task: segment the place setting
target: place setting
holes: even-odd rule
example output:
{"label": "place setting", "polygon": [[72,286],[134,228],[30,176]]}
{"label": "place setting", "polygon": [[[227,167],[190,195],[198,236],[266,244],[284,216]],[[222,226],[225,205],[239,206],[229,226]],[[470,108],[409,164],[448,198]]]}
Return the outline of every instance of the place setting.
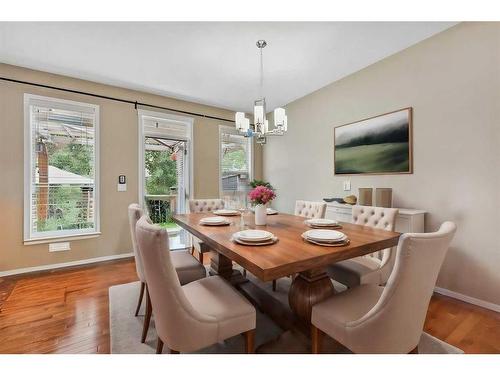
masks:
{"label": "place setting", "polygon": [[278,211],[272,208],[268,208],[270,207],[266,208],[266,214],[269,215],[277,215],[278,213]]}
{"label": "place setting", "polygon": [[267,231],[261,230],[248,229],[237,232],[232,235],[232,241],[239,244],[249,246],[259,246],[270,245],[274,244],[278,242],[278,238],[272,233]]}
{"label": "place setting", "polygon": [[302,238],[307,242],[318,245],[323,246],[328,246],[332,247],[343,246],[348,245],[350,242],[349,238],[343,233],[335,230],[325,229],[313,229],[307,231],[302,234]]}
{"label": "place setting", "polygon": [[338,229],[342,228],[342,226],[338,221],[330,219],[318,218],[312,218],[314,219],[309,219],[304,221],[305,224],[310,227],[316,229]]}
{"label": "place setting", "polygon": [[199,220],[200,225],[209,226],[224,226],[229,225],[232,223],[224,217],[218,216],[212,216],[208,217],[205,217]]}
{"label": "place setting", "polygon": [[214,214],[220,216],[237,216],[241,214],[238,210],[234,209],[220,209],[213,211]]}

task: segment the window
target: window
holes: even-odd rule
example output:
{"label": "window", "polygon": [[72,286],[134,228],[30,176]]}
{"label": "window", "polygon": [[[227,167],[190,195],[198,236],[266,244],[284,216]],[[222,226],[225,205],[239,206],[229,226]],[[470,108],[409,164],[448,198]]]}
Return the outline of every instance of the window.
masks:
{"label": "window", "polygon": [[220,194],[222,198],[229,199],[245,199],[249,189],[249,183],[253,178],[253,146],[252,139],[245,137],[237,132],[234,127],[220,126],[219,130],[220,148]]}
{"label": "window", "polygon": [[25,199],[24,240],[28,241],[99,233],[98,171],[98,139],[99,107],[94,105],[25,94]]}

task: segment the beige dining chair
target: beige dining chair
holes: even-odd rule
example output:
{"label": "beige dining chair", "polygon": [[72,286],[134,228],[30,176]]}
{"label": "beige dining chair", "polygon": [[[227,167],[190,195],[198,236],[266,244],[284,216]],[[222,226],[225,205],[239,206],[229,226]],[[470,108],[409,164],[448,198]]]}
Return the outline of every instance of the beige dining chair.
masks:
{"label": "beige dining chair", "polygon": [[[224,201],[221,199],[190,199],[189,202],[189,208],[191,213],[209,213],[224,208]],[[203,264],[204,258],[204,254],[210,251],[210,249],[203,241],[192,235],[191,236],[193,244],[193,253],[195,249],[199,255],[199,260],[201,264]]]}
{"label": "beige dining chair", "polygon": [[[309,219],[315,218],[316,219],[324,218],[325,216],[327,204],[323,202],[317,202],[311,201],[297,200],[295,204],[295,208],[294,213],[296,216],[300,216]],[[272,281],[272,290],[276,292],[277,285],[277,281],[276,279]],[[288,276],[293,278],[293,275]]]}
{"label": "beige dining chair", "polygon": [[438,274],[457,227],[453,222],[444,222],[436,233],[402,234],[398,244],[394,269],[385,287],[372,284],[367,284],[356,286],[344,292],[335,295],[313,306],[312,311],[312,353],[321,352],[321,342],[324,332],[355,353],[418,353],[418,344],[421,336],[428,307],[435,285]]}
{"label": "beige dining chair", "polygon": [[315,202],[311,201],[297,200],[295,204],[295,209],[294,214],[297,216],[301,216],[309,219],[313,218],[317,219],[325,217],[326,209],[327,206],[325,202]]}
{"label": "beige dining chair", "polygon": [[[396,253],[394,248],[389,248],[374,253],[359,257],[342,261],[334,264],[327,268],[327,272],[331,278],[341,283],[349,288],[361,284],[371,284],[382,285],[386,283],[392,270]],[[394,230],[396,218],[398,214],[398,209],[355,205],[352,209],[352,223],[390,231]]]}
{"label": "beige dining chair", "polygon": [[[138,204],[134,203],[129,205],[128,210],[129,222],[135,261],[137,275],[141,283],[138,302],[135,314],[137,316],[141,306],[144,294],[146,291],[146,309],[141,342],[145,342],[150,323],[151,313],[151,306],[146,279],[142,260],[138,250],[135,227],[138,221],[144,213]],[[171,255],[172,262],[177,273],[181,284],[186,284],[193,281],[206,277],[206,268],[201,264],[187,251],[173,251]]]}
{"label": "beige dining chair", "polygon": [[161,353],[165,342],[171,353],[190,352],[198,350],[239,334],[245,334],[246,353],[253,353],[254,338],[256,323],[256,309],[227,282],[219,276],[212,276],[181,286],[179,279],[172,261],[172,254],[168,249],[168,235],[165,229],[152,225],[144,215],[136,225],[136,233],[139,252],[142,260],[155,318],[155,324],[158,336],[157,353]]}

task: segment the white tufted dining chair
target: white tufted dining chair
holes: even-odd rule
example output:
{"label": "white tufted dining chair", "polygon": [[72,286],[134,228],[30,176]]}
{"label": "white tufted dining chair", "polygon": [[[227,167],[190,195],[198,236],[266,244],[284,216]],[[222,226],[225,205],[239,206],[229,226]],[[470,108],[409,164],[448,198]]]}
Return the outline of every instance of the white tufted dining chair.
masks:
{"label": "white tufted dining chair", "polygon": [[[371,284],[382,285],[386,283],[389,277],[393,267],[395,256],[395,248],[389,248],[374,253],[336,263],[328,267],[327,271],[330,277],[339,282],[349,287],[362,284]],[[391,231],[394,230],[398,209],[355,205],[352,209],[352,223]]]}
{"label": "white tufted dining chair", "polygon": [[325,217],[326,209],[327,205],[323,202],[315,202],[311,201],[297,200],[295,204],[295,210],[294,214],[297,216],[300,216],[308,218],[312,218],[316,219]]}
{"label": "white tufted dining chair", "polygon": [[[190,213],[209,213],[224,208],[224,201],[221,199],[189,199],[189,205]],[[198,251],[200,263],[203,264],[204,253],[206,253],[210,251],[209,247],[202,241],[195,236],[191,236],[193,244],[193,252],[194,250]]]}
{"label": "white tufted dining chair", "polygon": [[144,215],[136,224],[136,235],[139,252],[143,261],[145,275],[155,316],[155,325],[158,336],[157,354],[161,354],[165,343],[171,353],[192,352],[240,334],[244,334],[246,339],[246,352],[252,354],[253,350],[256,321],[256,311],[252,304],[241,295],[225,280],[218,276],[212,276],[201,279],[182,286],[179,279],[172,261],[172,252],[168,251],[168,235],[165,229],[152,225]]}
{"label": "white tufted dining chair", "polygon": [[[138,249],[136,234],[136,226],[143,213],[142,209],[137,203],[129,204],[128,210],[129,222],[137,275],[141,283],[138,302],[135,314],[137,316],[141,306],[144,294],[146,291],[146,309],[141,342],[145,342],[146,337],[150,322],[152,310],[144,268],[143,262]],[[171,260],[182,285],[187,284],[193,281],[206,277],[206,269],[190,254],[186,251],[176,251],[171,253]],[[166,241],[168,242],[168,237]]]}
{"label": "white tufted dining chair", "polygon": [[437,232],[404,234],[400,237],[397,249],[394,270],[390,276],[385,287],[371,284],[360,285],[331,297],[313,306],[311,319],[312,353],[321,353],[321,340],[324,332],[355,353],[418,353],[418,347],[430,301],[440,269],[456,230],[456,224],[445,221]]}

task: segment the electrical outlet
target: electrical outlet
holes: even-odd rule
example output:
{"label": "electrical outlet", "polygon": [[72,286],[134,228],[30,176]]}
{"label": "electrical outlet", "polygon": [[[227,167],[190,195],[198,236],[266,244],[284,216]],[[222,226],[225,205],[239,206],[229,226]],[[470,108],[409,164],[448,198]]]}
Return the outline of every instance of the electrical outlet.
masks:
{"label": "electrical outlet", "polygon": [[70,244],[70,242],[59,242],[55,243],[50,243],[49,246],[49,252],[56,252],[63,251],[67,251],[71,249]]}
{"label": "electrical outlet", "polygon": [[343,190],[346,191],[350,191],[351,189],[351,184],[350,180],[345,180],[343,183]]}

